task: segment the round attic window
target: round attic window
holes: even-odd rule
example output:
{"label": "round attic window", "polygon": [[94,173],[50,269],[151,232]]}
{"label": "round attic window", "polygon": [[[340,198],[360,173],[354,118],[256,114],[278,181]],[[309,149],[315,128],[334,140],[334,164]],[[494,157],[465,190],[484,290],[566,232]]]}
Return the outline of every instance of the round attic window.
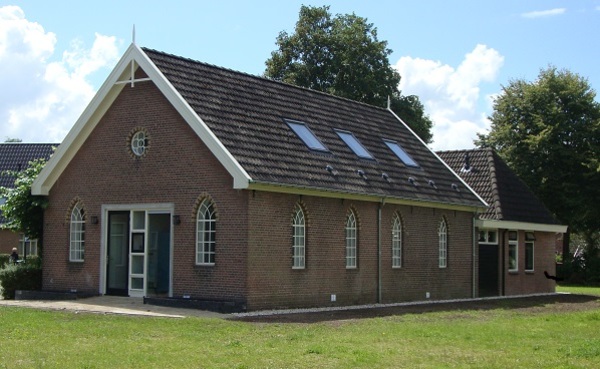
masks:
{"label": "round attic window", "polygon": [[147,147],[147,136],[145,131],[144,130],[140,130],[133,134],[131,138],[131,149],[133,153],[137,156],[143,156],[146,151]]}

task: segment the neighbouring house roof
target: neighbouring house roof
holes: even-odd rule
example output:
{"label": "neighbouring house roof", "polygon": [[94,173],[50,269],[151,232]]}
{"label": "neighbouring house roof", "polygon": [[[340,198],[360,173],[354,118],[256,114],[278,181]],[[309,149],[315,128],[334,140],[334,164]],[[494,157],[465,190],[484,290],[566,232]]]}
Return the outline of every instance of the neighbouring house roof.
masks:
{"label": "neighbouring house roof", "polygon": [[[299,189],[324,193],[339,193],[390,199],[415,203],[439,204],[471,208],[484,208],[487,204],[442,161],[390,110],[365,104],[219,67],[185,58],[131,45],[65,140],[62,146],[33,186],[36,193],[45,194],[49,189],[122,88],[131,85],[127,81],[146,84],[149,79],[157,86],[233,177],[235,188],[280,190],[292,192]],[[320,147],[316,141],[309,147],[291,127],[289,121],[302,122],[317,138],[326,149],[314,149]],[[369,160],[354,153],[339,134],[351,133],[374,158]],[[390,148],[384,140],[397,142],[418,166],[406,165]],[[135,68],[135,79],[131,74]]]}
{"label": "neighbouring house roof", "polygon": [[[30,161],[41,158],[49,159],[54,150],[54,148],[60,144],[46,143],[0,143],[0,187],[13,188],[15,179],[13,176],[3,174],[4,171],[19,171],[28,167]],[[0,224],[3,224],[5,219],[2,217],[2,213],[0,211]]]}
{"label": "neighbouring house roof", "polygon": [[[486,211],[480,214],[480,219],[486,220],[553,225],[559,225],[551,213],[526,185],[491,148],[465,150],[447,151],[438,152],[439,156],[477,192],[490,206]],[[565,227],[562,226],[554,230]]]}

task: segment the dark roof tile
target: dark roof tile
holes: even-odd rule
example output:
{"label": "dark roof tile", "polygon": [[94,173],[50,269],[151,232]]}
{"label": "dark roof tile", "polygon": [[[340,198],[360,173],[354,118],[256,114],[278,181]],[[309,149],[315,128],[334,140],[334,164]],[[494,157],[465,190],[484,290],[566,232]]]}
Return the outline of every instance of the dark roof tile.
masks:
{"label": "dark roof tile", "polygon": [[[145,53],[219,139],[255,182],[346,192],[467,206],[483,207],[477,196],[463,187],[461,192],[451,189],[453,183],[463,186],[460,182],[429,149],[386,109],[226,69],[144,48]],[[298,120],[307,124],[330,152],[326,153],[309,150],[283,120],[286,119]],[[368,160],[358,158],[333,130],[342,129],[352,132],[376,159]],[[384,143],[383,138],[397,141],[418,164],[419,168],[406,167]],[[416,188],[407,181],[410,175],[421,184]],[[331,165],[338,174],[334,176],[324,168]],[[356,174],[359,169],[365,172],[367,180]],[[389,182],[380,176],[383,171],[389,175]],[[435,181],[437,189],[427,185],[429,180]]]}
{"label": "dark roof tile", "polygon": [[[18,171],[27,168],[29,164],[29,162],[39,158],[49,159],[55,149],[59,144],[43,143],[0,143],[0,187],[13,188],[15,179],[16,178],[2,173],[5,171]],[[4,223],[5,220],[0,211],[0,224]]]}
{"label": "dark roof tile", "polygon": [[[491,148],[482,149],[447,151],[438,152],[439,156],[474,190],[491,206],[481,215],[482,219],[513,221],[546,224],[558,224],[551,213],[529,188]],[[468,157],[469,169],[465,168],[466,157]]]}

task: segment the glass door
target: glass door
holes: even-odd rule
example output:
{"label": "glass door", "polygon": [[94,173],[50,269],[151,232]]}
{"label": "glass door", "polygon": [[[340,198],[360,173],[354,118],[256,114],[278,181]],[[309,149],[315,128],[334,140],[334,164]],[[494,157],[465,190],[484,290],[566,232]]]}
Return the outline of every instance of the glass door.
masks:
{"label": "glass door", "polygon": [[107,245],[106,294],[137,297],[156,296],[169,296],[171,277],[171,212],[159,210],[131,210],[108,211]]}
{"label": "glass door", "polygon": [[170,281],[170,255],[171,233],[171,214],[167,213],[148,214],[148,238],[146,288],[146,296],[163,297],[168,296]]}
{"label": "glass door", "polygon": [[116,211],[108,213],[107,273],[107,286],[106,293],[110,295],[117,295],[128,296],[128,278],[129,256],[129,221],[130,211]]}
{"label": "glass door", "polygon": [[144,290],[146,274],[146,256],[146,211],[133,211],[132,214],[130,251],[129,282],[129,296],[140,297],[145,296],[145,290]]}

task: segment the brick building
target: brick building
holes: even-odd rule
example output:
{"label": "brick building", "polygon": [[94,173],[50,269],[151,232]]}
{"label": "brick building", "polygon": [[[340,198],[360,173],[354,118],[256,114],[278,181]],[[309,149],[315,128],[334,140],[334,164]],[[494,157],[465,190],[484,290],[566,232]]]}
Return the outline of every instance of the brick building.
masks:
{"label": "brick building", "polygon": [[479,215],[475,225],[477,229],[479,262],[478,268],[478,284],[479,296],[515,295],[550,292],[555,292],[555,282],[547,278],[544,272],[555,276],[556,264],[555,242],[567,231],[567,226],[560,225],[544,205],[493,150],[485,149],[446,151],[437,153],[457,173],[490,205],[488,209]]}
{"label": "brick building", "polygon": [[227,302],[249,310],[285,307],[329,306],[431,299],[469,298],[477,295],[476,244],[473,236],[475,215],[488,205],[405,125],[392,111],[131,45],[35,182],[33,193],[48,196],[50,205],[45,213],[43,284],[44,290]]}
{"label": "brick building", "polygon": [[[7,174],[6,171],[20,171],[26,169],[31,161],[38,159],[43,159],[48,160],[55,148],[59,144],[45,143],[34,143],[6,142],[0,144],[0,187],[9,188],[14,188],[15,177]],[[20,232],[14,232],[8,229],[3,228],[7,221],[0,210],[0,254],[10,254],[13,247],[17,247],[20,256],[26,255],[37,254],[37,240],[32,240],[24,234]],[[4,203],[5,199],[0,197],[0,203]]]}

